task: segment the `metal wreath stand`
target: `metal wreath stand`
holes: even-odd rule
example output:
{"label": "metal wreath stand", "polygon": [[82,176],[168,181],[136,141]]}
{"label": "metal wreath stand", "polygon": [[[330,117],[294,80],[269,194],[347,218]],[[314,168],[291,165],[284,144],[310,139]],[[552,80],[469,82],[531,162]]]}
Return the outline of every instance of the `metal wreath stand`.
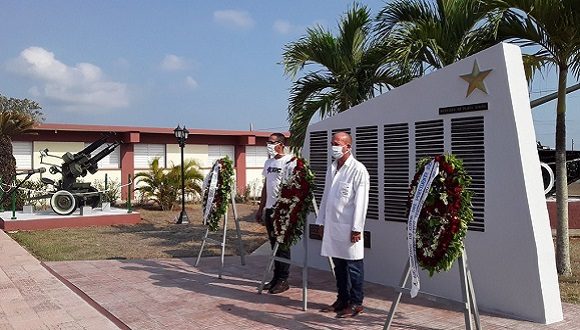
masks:
{"label": "metal wreath stand", "polygon": [[[468,266],[467,260],[467,256],[464,245],[461,252],[461,256],[457,258],[459,263],[460,283],[462,297],[461,301],[439,296],[432,294],[419,291],[417,293],[429,297],[429,300],[437,302],[446,302],[463,308],[466,329],[472,330],[472,313],[475,320],[476,329],[480,330],[481,328],[479,313],[475,297],[475,293],[472,281],[471,271]],[[391,305],[388,317],[383,328],[385,330],[390,328],[397,308],[403,292],[411,293],[411,289],[406,288],[407,281],[411,275],[411,256],[409,255],[407,261],[399,286],[394,288],[397,294]],[[418,190],[415,194],[413,204],[409,213],[409,226],[412,226],[413,211],[420,210],[423,203],[416,195],[421,193]],[[429,181],[429,172],[433,169],[427,165],[421,178],[421,183],[425,184],[426,188],[423,192],[424,193],[429,191],[434,175]],[[408,233],[410,239],[415,239],[415,231],[409,228]],[[416,204],[419,208],[412,209]],[[416,201],[420,201],[418,205]]]}
{"label": "metal wreath stand", "polygon": [[[218,278],[222,279],[223,267],[224,269],[225,253],[227,234],[228,213],[227,210],[223,217],[223,223],[222,240],[218,241],[208,237],[210,232],[209,227],[206,230],[206,232],[202,240],[200,249],[195,265],[197,267],[200,261],[206,242],[212,243],[221,246],[221,257],[220,266],[218,274]],[[245,265],[245,251],[244,251],[239,222],[236,206],[235,197],[235,193],[232,188],[230,195],[230,204],[232,211],[233,216],[236,229],[238,247],[238,251],[240,256],[241,261],[241,265]]]}
{"label": "metal wreath stand", "polygon": [[[468,266],[465,248],[463,248],[461,257],[457,259],[459,263],[460,281],[462,300],[458,301],[451,299],[419,291],[420,295],[428,296],[430,301],[441,302],[445,302],[463,308],[466,329],[471,330],[473,329],[472,320],[472,314],[475,321],[475,326],[477,330],[481,329],[480,319],[473,286],[471,272]],[[397,308],[403,292],[408,293],[411,291],[406,285],[410,275],[410,262],[408,259],[399,286],[393,288],[397,293],[396,298],[392,302],[388,316],[383,328],[385,330],[390,328]]]}
{"label": "metal wreath stand", "polygon": [[[257,289],[259,294],[261,294],[269,273],[271,272],[275,261],[277,261],[296,266],[302,267],[302,289],[303,311],[307,311],[307,305],[308,273],[308,239],[307,235],[308,231],[308,221],[306,221],[304,225],[303,235],[302,240],[303,240],[304,254],[303,262],[299,263],[286,258],[279,257],[275,256],[279,248],[279,242],[276,242],[274,246],[265,270],[262,280]],[[312,200],[314,212],[316,217],[318,216],[318,209],[315,198],[313,195]],[[333,277],[335,277],[334,270],[334,265],[332,261],[332,258],[328,257],[329,266]]]}

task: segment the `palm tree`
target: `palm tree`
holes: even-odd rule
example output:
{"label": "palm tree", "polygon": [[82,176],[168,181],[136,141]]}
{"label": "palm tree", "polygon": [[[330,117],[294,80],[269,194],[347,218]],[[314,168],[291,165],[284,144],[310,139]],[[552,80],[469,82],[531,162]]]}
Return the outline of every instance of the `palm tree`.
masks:
{"label": "palm tree", "polygon": [[556,244],[556,262],[558,273],[562,275],[571,275],[570,255],[568,225],[568,201],[566,159],[566,84],[569,72],[578,80],[580,73],[580,6],[577,0],[498,0],[494,4],[499,10],[502,22],[498,31],[498,35],[501,39],[514,41],[526,49],[531,47],[531,56],[536,62],[538,67],[556,67],[558,71],[558,85],[556,113],[556,193],[558,222]]}
{"label": "palm tree", "polygon": [[307,73],[293,82],[289,96],[288,117],[290,125],[291,139],[290,143],[296,151],[302,146],[307,128],[313,116],[317,113],[324,118],[346,110],[371,98],[382,91],[406,82],[397,72],[398,68],[388,62],[385,49],[386,45],[374,39],[372,35],[373,21],[367,7],[355,4],[344,15],[339,22],[338,35],[334,35],[329,31],[319,25],[312,28],[308,28],[306,34],[297,41],[287,44],[284,48],[282,64],[284,65],[285,74],[293,78],[307,65],[314,65],[316,69]]}
{"label": "palm tree", "polygon": [[[181,165],[173,166],[167,171],[159,165],[159,158],[155,158],[151,163],[148,172],[141,172],[136,174],[135,177],[138,186],[135,190],[141,192],[145,198],[155,203],[163,210],[170,210],[177,199],[178,193],[181,186]],[[198,163],[194,160],[187,160],[184,164],[184,170],[185,192],[188,194],[193,194],[201,197],[203,176],[200,171]]]}
{"label": "palm tree", "polygon": [[427,0],[397,0],[385,5],[378,15],[377,20],[376,32],[378,36],[388,43],[392,58],[400,62],[402,66],[411,70],[410,74],[414,76],[421,76],[426,72],[441,68],[489,47],[496,43],[495,38],[497,23],[497,16],[488,15],[488,8],[479,0],[438,0],[434,2]]}
{"label": "palm tree", "polygon": [[0,95],[0,178],[4,184],[10,182],[14,178],[16,171],[16,161],[13,155],[12,138],[16,135],[26,133],[44,120],[40,111],[41,107],[36,102],[26,99],[22,100],[20,99],[10,98]]}

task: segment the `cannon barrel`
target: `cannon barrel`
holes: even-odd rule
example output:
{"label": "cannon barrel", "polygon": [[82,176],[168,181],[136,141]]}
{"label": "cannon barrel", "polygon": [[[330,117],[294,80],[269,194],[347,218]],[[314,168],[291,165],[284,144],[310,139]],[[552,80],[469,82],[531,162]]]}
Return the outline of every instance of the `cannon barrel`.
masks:
{"label": "cannon barrel", "polygon": [[113,152],[120,144],[117,140],[106,147],[94,156],[89,159],[87,163],[87,170],[92,174],[94,174],[98,169],[98,162]]}
{"label": "cannon barrel", "polygon": [[106,135],[95,141],[86,147],[82,150],[75,154],[74,155],[72,159],[75,160],[83,156],[84,155],[89,155],[94,151],[104,144],[109,136],[110,135]]}
{"label": "cannon barrel", "polygon": [[108,133],[82,150],[74,154],[69,153],[63,154],[62,173],[61,188],[67,190],[75,183],[77,178],[86,176],[89,171],[93,175],[98,169],[97,163],[102,159],[114,151],[116,147],[120,145],[119,141],[115,140],[95,155],[91,156],[90,154],[106,143],[108,138],[114,135],[114,133]]}

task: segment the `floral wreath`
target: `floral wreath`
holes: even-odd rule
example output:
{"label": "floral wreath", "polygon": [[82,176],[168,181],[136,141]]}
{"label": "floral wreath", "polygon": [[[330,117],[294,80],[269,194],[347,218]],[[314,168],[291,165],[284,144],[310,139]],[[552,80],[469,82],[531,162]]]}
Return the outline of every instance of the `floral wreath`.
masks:
{"label": "floral wreath", "polygon": [[[417,224],[416,237],[416,250],[418,262],[421,267],[429,272],[430,276],[441,271],[448,271],[452,266],[455,260],[462,255],[463,241],[467,233],[468,224],[473,220],[473,213],[471,207],[471,201],[472,191],[468,189],[471,182],[471,177],[467,175],[463,167],[463,162],[452,154],[434,156],[435,162],[439,163],[439,173],[434,179],[420,213]],[[433,159],[428,157],[422,159],[417,166],[417,170],[410,187],[408,205],[409,209],[416,191],[418,181],[426,165]]]}
{"label": "floral wreath", "polygon": [[[210,231],[216,231],[219,227],[220,218],[226,213],[233,183],[233,175],[234,173],[232,161],[226,155],[226,157],[216,160],[210,171],[207,175],[204,181],[203,192],[203,206],[202,211],[205,211],[209,203],[211,205],[207,213],[207,217],[204,216],[204,221]],[[214,173],[217,174],[217,180],[214,188],[211,187],[211,183]],[[215,190],[212,197],[210,192],[213,188]]]}
{"label": "floral wreath", "polygon": [[290,161],[296,163],[289,180],[283,180],[281,184],[278,198],[274,206],[274,211],[272,216],[276,240],[280,245],[281,249],[286,250],[300,240],[304,231],[307,216],[312,206],[312,200],[314,186],[313,182],[314,176],[307,164],[305,159],[297,157],[293,157]]}

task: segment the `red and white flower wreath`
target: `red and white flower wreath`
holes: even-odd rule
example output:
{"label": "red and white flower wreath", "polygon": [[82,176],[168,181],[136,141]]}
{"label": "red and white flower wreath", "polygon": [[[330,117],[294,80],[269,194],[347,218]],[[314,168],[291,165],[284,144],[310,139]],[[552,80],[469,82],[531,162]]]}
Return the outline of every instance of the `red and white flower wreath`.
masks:
{"label": "red and white flower wreath", "polygon": [[314,176],[304,159],[295,156],[290,162],[295,162],[295,166],[289,179],[282,181],[278,198],[274,206],[274,212],[272,216],[274,227],[274,232],[281,249],[288,249],[294,244],[302,238],[307,217],[312,205],[313,192],[314,186],[313,182]]}
{"label": "red and white flower wreath", "polygon": [[[439,165],[439,173],[434,179],[420,213],[417,224],[416,239],[416,250],[418,263],[421,267],[429,272],[430,276],[441,271],[448,271],[452,266],[455,260],[461,256],[464,247],[463,241],[467,233],[468,224],[473,220],[473,213],[471,207],[472,192],[468,189],[472,178],[466,174],[461,160],[451,154],[435,156],[435,160]],[[408,206],[410,206],[417,188],[417,183],[426,165],[433,159],[424,157],[417,165],[417,172],[411,184],[409,193]]]}

